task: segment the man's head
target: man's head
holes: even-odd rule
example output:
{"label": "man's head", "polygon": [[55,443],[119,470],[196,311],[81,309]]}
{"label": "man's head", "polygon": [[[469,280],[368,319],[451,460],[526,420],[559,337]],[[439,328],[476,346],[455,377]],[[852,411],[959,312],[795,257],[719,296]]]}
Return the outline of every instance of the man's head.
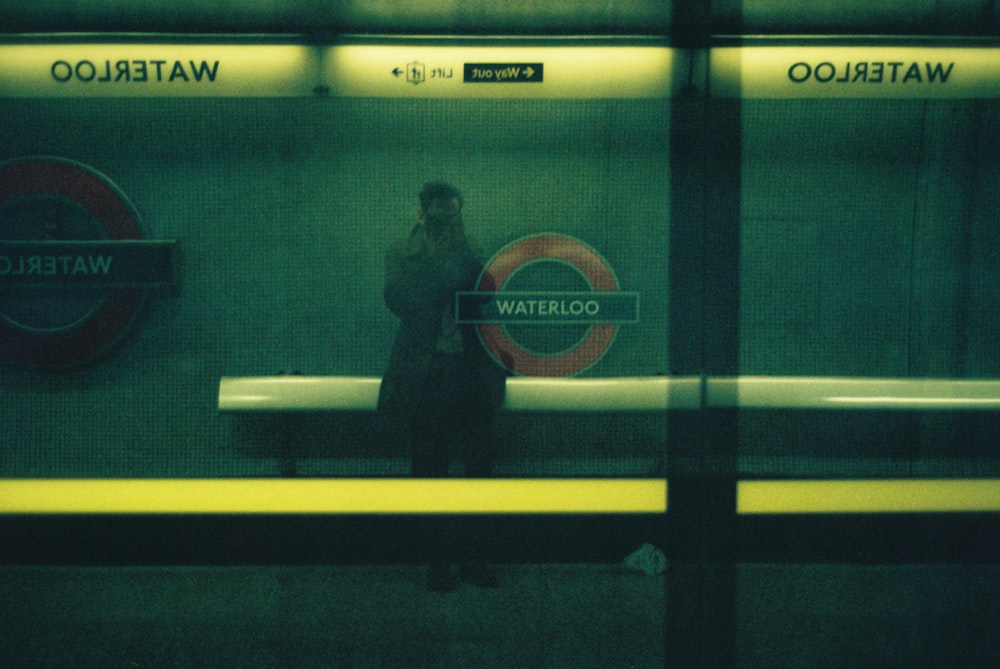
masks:
{"label": "man's head", "polygon": [[434,207],[443,203],[451,204],[455,200],[459,211],[464,203],[461,191],[457,187],[442,181],[432,181],[425,184],[419,194],[420,205],[423,212],[428,212]]}
{"label": "man's head", "polygon": [[461,212],[464,198],[458,188],[444,182],[434,181],[425,184],[419,195],[420,201],[420,209],[418,215],[419,223],[425,226],[427,237],[434,241],[455,240],[459,239],[464,235]]}

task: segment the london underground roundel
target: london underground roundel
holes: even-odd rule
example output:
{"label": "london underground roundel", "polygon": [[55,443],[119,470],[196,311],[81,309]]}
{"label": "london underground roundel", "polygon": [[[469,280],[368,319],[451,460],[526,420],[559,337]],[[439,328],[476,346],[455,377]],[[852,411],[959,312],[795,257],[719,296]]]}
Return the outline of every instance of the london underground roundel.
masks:
{"label": "london underground roundel", "polygon": [[[139,218],[133,206],[108,178],[83,164],[59,158],[42,157],[19,159],[0,164],[0,362],[32,367],[58,368],[72,366],[94,359],[116,344],[129,329],[144,299],[142,280],[127,281],[129,258],[136,249],[124,250],[120,245],[144,239]],[[132,257],[131,265],[144,263]]]}
{"label": "london underground roundel", "polygon": [[521,238],[504,247],[485,266],[475,291],[463,292],[457,295],[459,322],[476,323],[482,343],[496,361],[515,373],[531,376],[570,376],[589,368],[605,354],[614,340],[620,325],[638,321],[638,293],[621,292],[617,277],[603,257],[587,244],[573,237],[554,233],[542,233]]}

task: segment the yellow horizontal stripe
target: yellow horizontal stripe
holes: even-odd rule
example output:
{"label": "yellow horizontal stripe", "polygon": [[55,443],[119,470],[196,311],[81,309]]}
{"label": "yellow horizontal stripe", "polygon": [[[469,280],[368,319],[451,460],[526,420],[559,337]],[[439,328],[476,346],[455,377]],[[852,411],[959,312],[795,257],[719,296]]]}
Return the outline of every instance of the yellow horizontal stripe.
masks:
{"label": "yellow horizontal stripe", "polygon": [[[525,514],[538,513],[665,513],[667,509],[667,481],[658,479],[333,479],[0,479],[0,514],[332,514],[477,513]],[[889,480],[759,480],[737,482],[737,514],[1000,512],[1000,479],[893,479]]]}
{"label": "yellow horizontal stripe", "polygon": [[1000,479],[933,479],[897,480],[845,480],[741,481],[737,483],[737,513],[742,514],[884,513],[985,512],[1000,511]]}
{"label": "yellow horizontal stripe", "polygon": [[[627,98],[667,98],[687,80],[673,78],[675,50],[654,41],[642,45],[608,44],[580,44],[569,46],[558,40],[544,46],[497,45],[492,39],[456,45],[386,39],[385,43],[308,45],[284,44],[77,43],[0,44],[0,97],[62,98],[72,97],[310,97],[321,91],[330,96],[408,98]],[[481,64],[475,69],[478,79],[466,80],[466,64]],[[536,75],[531,81],[525,80],[529,66]]]}
{"label": "yellow horizontal stripe", "polygon": [[382,514],[409,513],[662,513],[666,511],[667,481],[651,479],[332,479],[0,479],[0,514]]}

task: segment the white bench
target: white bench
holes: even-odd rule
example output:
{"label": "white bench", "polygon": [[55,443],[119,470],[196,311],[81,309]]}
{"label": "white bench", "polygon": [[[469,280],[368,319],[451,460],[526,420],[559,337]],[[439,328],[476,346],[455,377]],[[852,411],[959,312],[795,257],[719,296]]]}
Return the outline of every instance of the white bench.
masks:
{"label": "white bench", "polygon": [[[700,379],[696,377],[659,377],[624,377],[591,379],[516,377],[507,379],[504,409],[514,411],[634,412],[661,411],[671,408],[697,409],[700,405]],[[271,376],[222,377],[219,387],[218,409],[225,412],[270,411],[375,411],[381,381],[380,377],[279,375]]]}
{"label": "white bench", "polygon": [[[1000,410],[1000,380],[871,378],[865,377],[794,377],[790,376],[684,377],[655,376],[651,377],[565,378],[513,377],[508,379],[504,406],[505,410],[525,412],[565,411],[574,412],[640,412],[708,408],[862,410]],[[270,411],[375,411],[381,381],[380,377],[279,375],[223,377],[219,383],[218,410],[225,412]]]}

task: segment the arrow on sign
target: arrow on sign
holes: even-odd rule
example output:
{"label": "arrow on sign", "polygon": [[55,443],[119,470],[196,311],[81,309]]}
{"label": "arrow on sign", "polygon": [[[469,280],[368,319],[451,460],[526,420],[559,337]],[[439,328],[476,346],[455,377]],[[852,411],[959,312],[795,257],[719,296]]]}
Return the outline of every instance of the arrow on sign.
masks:
{"label": "arrow on sign", "polygon": [[403,75],[403,70],[398,67],[397,67],[392,70],[393,75],[398,78],[402,73]]}

